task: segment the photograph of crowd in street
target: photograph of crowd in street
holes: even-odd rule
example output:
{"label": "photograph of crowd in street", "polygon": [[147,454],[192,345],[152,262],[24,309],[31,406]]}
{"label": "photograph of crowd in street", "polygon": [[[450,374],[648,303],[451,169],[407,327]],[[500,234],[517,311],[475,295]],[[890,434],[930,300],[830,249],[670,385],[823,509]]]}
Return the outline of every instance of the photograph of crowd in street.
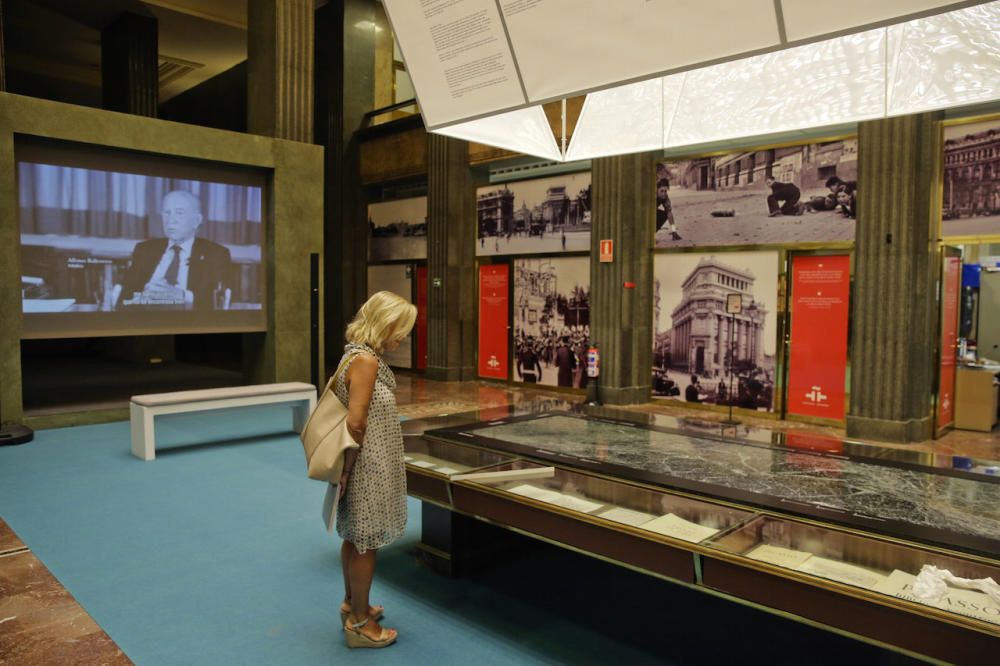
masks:
{"label": "photograph of crowd in street", "polygon": [[492,255],[589,251],[591,226],[591,172],[572,174],[489,186],[477,189],[477,256]]}
{"label": "photograph of crowd in street", "polygon": [[944,127],[944,182],[942,220],[942,237],[1000,235],[1000,118],[992,121]]}
{"label": "photograph of crowd in street", "polygon": [[852,241],[854,237],[857,200],[857,140],[850,139],[658,163],[656,171],[656,200],[655,247],[780,244],[804,242]]}
{"label": "photograph of crowd in street", "polygon": [[514,262],[514,380],[554,386],[582,388],[586,386],[586,354],[589,342],[590,257],[569,257],[563,258],[519,259]]}
{"label": "photograph of crowd in street", "polygon": [[[654,260],[654,286],[653,395],[689,402],[728,405],[763,411],[772,411],[775,379],[776,317],[778,258],[777,252],[738,252],[716,255],[688,254],[657,254]],[[740,312],[734,315],[727,313],[727,299],[738,301]]]}
{"label": "photograph of crowd in street", "polygon": [[369,250],[369,261],[376,262],[398,260],[427,259],[427,197],[415,197],[371,204],[368,207],[368,220],[370,233]]}

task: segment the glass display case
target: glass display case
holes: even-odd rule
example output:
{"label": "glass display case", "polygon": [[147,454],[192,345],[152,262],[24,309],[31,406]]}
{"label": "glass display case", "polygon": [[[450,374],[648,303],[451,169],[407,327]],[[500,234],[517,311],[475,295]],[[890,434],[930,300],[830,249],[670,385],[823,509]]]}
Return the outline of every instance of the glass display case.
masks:
{"label": "glass display case", "polygon": [[[975,664],[996,650],[1000,633],[1000,587],[982,581],[1000,579],[1000,486],[994,478],[897,460],[881,461],[828,448],[828,442],[780,442],[770,445],[630,420],[614,420],[607,414],[530,411],[488,421],[454,419],[406,443],[410,478],[436,479],[446,488],[452,503],[429,507],[450,517],[436,516],[441,554],[469,548],[490,556],[496,549],[496,534],[477,546],[467,523],[502,527],[590,555],[727,596],[768,610],[785,612],[863,638],[954,663]],[[471,456],[473,451],[508,457],[490,465],[487,458]],[[956,579],[980,581],[970,590]],[[923,593],[928,582],[937,588],[934,594]],[[425,536],[430,523],[425,504]]]}
{"label": "glass display case", "polygon": [[[1000,563],[993,563],[930,550],[913,545],[895,543],[825,527],[800,523],[769,516],[759,517],[709,542],[710,547],[782,569],[843,584],[914,604],[918,604],[968,618],[1000,630],[1000,585],[984,583],[960,586],[946,582],[955,578],[977,581],[1000,579]],[[924,567],[933,567],[949,575],[929,571]],[[923,584],[915,586],[919,575]]]}
{"label": "glass display case", "polygon": [[443,441],[426,440],[417,436],[404,436],[404,460],[406,464],[408,493],[416,497],[444,504],[451,504],[448,482],[450,476],[513,460],[511,456],[491,452],[481,449]]}
{"label": "glass display case", "polygon": [[[679,580],[694,582],[694,564],[689,547],[740,525],[753,517],[754,513],[725,505],[697,500],[628,483],[559,468],[549,468],[534,462],[516,460],[481,470],[487,479],[470,478],[454,481],[452,491],[456,509],[525,531],[540,537]],[[539,478],[537,472],[552,469],[550,476]]]}
{"label": "glass display case", "polygon": [[988,663],[1000,642],[1000,588],[986,579],[1000,579],[1000,561],[937,550],[831,527],[764,515],[704,543],[708,552],[702,555],[702,585],[762,606],[778,609],[862,636],[952,663],[963,664]]}

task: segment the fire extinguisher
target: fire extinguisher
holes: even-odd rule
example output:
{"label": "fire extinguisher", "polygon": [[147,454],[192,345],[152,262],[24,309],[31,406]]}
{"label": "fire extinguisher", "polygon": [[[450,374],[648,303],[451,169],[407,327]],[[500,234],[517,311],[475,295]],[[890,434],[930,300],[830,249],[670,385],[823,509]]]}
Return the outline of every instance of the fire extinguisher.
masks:
{"label": "fire extinguisher", "polygon": [[587,404],[594,406],[601,404],[599,399],[598,386],[600,371],[600,353],[598,344],[595,342],[587,349],[586,360],[586,368],[587,376],[590,380],[587,384]]}
{"label": "fire extinguisher", "polygon": [[587,376],[590,378],[597,378],[600,373],[600,352],[595,342],[594,344],[587,349]]}

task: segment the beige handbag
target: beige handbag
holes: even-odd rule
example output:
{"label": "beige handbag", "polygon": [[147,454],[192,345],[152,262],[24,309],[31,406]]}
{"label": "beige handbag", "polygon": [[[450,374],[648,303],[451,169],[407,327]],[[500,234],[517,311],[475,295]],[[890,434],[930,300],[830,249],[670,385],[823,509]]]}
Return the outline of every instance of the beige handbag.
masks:
{"label": "beige handbag", "polygon": [[360,448],[348,432],[347,425],[348,411],[334,391],[335,382],[348,360],[358,354],[354,354],[344,358],[327,384],[315,408],[306,423],[300,435],[306,459],[308,478],[338,484],[342,473],[346,449]]}

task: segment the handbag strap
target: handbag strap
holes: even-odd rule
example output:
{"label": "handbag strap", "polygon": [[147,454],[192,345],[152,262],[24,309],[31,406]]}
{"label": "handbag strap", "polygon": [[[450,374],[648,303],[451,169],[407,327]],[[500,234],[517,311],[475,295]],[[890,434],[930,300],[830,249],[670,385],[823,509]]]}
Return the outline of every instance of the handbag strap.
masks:
{"label": "handbag strap", "polygon": [[354,353],[347,354],[341,361],[337,369],[328,382],[327,387],[332,389],[338,376],[348,363],[351,360],[363,352],[352,352]]}

